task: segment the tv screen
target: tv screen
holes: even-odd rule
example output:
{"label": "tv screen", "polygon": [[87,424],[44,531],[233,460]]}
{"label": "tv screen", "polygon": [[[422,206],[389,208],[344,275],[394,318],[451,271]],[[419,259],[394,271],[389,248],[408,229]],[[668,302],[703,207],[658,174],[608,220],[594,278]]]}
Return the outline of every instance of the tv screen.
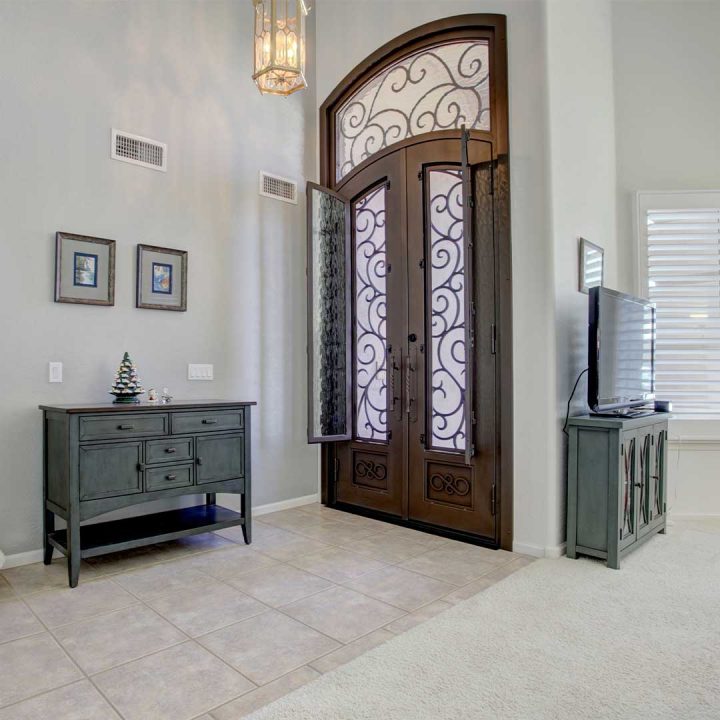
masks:
{"label": "tv screen", "polygon": [[589,358],[588,403],[594,412],[610,411],[642,405],[654,399],[655,307],[648,301],[601,287],[593,287],[589,295]]}

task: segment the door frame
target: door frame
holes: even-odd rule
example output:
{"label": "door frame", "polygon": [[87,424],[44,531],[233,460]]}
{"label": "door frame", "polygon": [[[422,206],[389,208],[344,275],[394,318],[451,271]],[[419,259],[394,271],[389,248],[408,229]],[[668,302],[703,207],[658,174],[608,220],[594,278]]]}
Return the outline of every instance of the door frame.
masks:
{"label": "door frame", "polygon": [[[453,40],[488,39],[491,62],[490,91],[491,131],[470,130],[470,138],[492,143],[496,290],[496,357],[497,499],[497,514],[499,547],[512,551],[513,535],[513,407],[512,266],[510,218],[507,53],[506,16],[499,14],[467,14],[442,19],[419,26],[395,38],[381,47],[356,66],[336,87],[320,107],[320,184],[336,192],[355,174],[387,153],[432,139],[455,138],[460,142],[462,130],[437,131],[409,138],[371,156],[357,166],[338,182],[335,178],[335,115],[338,108],[362,85],[390,65],[406,56],[428,47]],[[334,488],[335,461],[332,441],[322,444],[321,499],[324,504],[335,505]],[[462,536],[451,531],[445,534]]]}

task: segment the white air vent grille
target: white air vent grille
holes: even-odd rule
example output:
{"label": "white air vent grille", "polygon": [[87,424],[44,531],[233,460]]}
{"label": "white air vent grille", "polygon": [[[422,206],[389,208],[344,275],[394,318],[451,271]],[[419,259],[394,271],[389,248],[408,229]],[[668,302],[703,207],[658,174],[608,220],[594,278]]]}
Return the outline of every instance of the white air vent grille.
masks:
{"label": "white air vent grille", "polygon": [[259,191],[260,195],[290,203],[297,204],[297,183],[287,179],[262,171],[261,170],[259,178]]}
{"label": "white air vent grille", "polygon": [[167,151],[167,145],[163,143],[147,138],[122,131],[114,129],[112,131],[111,158],[160,171],[166,171]]}

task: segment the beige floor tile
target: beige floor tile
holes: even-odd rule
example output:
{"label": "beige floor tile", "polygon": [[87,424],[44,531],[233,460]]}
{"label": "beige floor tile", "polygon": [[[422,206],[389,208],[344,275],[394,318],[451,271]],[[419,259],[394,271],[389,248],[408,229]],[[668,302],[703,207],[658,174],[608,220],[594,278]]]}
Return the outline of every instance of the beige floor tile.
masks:
{"label": "beige floor tile", "polygon": [[19,600],[10,600],[0,603],[0,643],[2,643],[43,632],[45,629],[28,607],[23,601]]}
{"label": "beige floor tile", "polygon": [[317,594],[283,607],[283,612],[343,643],[348,643],[402,616],[404,611],[346,588],[334,587]]}
{"label": "beige floor tile", "polygon": [[191,555],[212,551],[224,548],[231,547],[235,544],[232,540],[218,535],[214,533],[203,533],[160,544],[154,546],[161,556],[163,561],[184,557]]}
{"label": "beige floor tile", "polygon": [[337,648],[339,644],[333,640],[298,622],[276,611],[271,611],[199,638],[199,642],[257,684],[263,685]]}
{"label": "beige floor tile", "polygon": [[87,674],[94,674],[163,649],[186,640],[186,636],[150,609],[141,605],[137,605],[59,628],[54,632],[57,639],[68,653]]}
{"label": "beige floor tile", "polygon": [[434,617],[453,605],[443,600],[439,600],[425,606],[386,625],[384,629],[396,634],[402,633]]}
{"label": "beige floor tile", "polygon": [[384,629],[379,629],[364,636],[314,661],[310,664],[313,668],[323,673],[328,672],[352,660],[370,650],[382,644],[396,635]]}
{"label": "beige floor tile", "polygon": [[208,577],[193,566],[185,565],[195,558],[187,558],[171,563],[155,565],[131,572],[117,575],[112,579],[131,593],[143,600],[149,600],[174,591],[196,587],[201,587],[208,583]]}
{"label": "beige floor tile", "polygon": [[218,705],[225,703],[253,689],[252,683],[207,651],[191,641],[108,671],[92,678],[96,685],[120,712],[125,720],[190,720]]}
{"label": "beige floor tile", "polygon": [[196,556],[180,561],[185,567],[194,568],[217,579],[223,580],[233,578],[250,571],[273,564],[275,560],[251,549],[247,546],[234,545],[230,548]]}
{"label": "beige floor tile", "polygon": [[349,513],[325,506],[320,503],[312,503],[314,504],[304,505],[297,508],[298,510],[322,517],[327,518],[332,520],[341,518],[349,514]]}
{"label": "beige floor tile", "polygon": [[48,691],[81,679],[83,675],[54,639],[46,633],[8,642],[0,646],[0,707],[23,700],[31,696]]}
{"label": "beige floor tile", "polygon": [[311,667],[305,666],[287,674],[270,683],[248,693],[235,700],[212,711],[211,715],[216,720],[237,720],[255,711],[312,681],[321,675]]}
{"label": "beige floor tile", "polygon": [[345,584],[345,586],[369,596],[400,608],[409,612],[440,598],[453,590],[456,586],[397,567],[387,567],[375,572],[369,573]]}
{"label": "beige floor tile", "polygon": [[495,565],[502,565],[521,556],[515,553],[500,549],[495,550],[458,541],[450,540],[443,546],[446,549],[454,549],[464,551],[480,560],[489,562]]}
{"label": "beige floor tile", "polygon": [[429,576],[457,586],[465,585],[497,567],[494,564],[479,558],[475,552],[469,552],[463,548],[452,547],[448,548],[441,547],[400,564],[403,568]]}
{"label": "beige floor tile", "polygon": [[318,527],[333,522],[318,515],[313,515],[296,508],[260,516],[260,520],[265,524],[292,531],[297,531],[303,528]]}
{"label": "beige floor tile", "polygon": [[87,679],[27,700],[0,711],[0,720],[120,720],[120,717]]}
{"label": "beige floor tile", "polygon": [[325,578],[334,582],[345,582],[356,578],[363,574],[381,569],[386,564],[368,557],[354,553],[344,549],[334,547],[323,551],[289,560],[289,564]]}
{"label": "beige floor tile", "polygon": [[293,534],[293,538],[289,541],[278,547],[263,549],[262,553],[282,562],[287,562],[299,557],[330,549],[332,545],[297,534]]}
{"label": "beige floor tile", "polygon": [[315,540],[335,545],[345,545],[368,537],[377,534],[377,530],[365,527],[356,527],[348,523],[342,522],[330,522],[325,525],[297,529],[298,533]]}
{"label": "beige floor tile", "polygon": [[339,516],[334,519],[360,529],[364,529],[376,533],[387,532],[393,524],[349,512],[344,512]]}
{"label": "beige floor tile", "polygon": [[209,579],[207,584],[201,587],[177,591],[149,601],[151,607],[190,636],[196,637],[259,614],[266,611],[267,607],[253,598],[225,584]]}
{"label": "beige floor tile", "polygon": [[343,546],[352,551],[391,564],[400,563],[429,551],[428,546],[416,539],[387,532],[376,534]]}
{"label": "beige floor tile", "polygon": [[103,575],[134,571],[163,561],[163,557],[157,546],[146,546],[104,555],[91,558],[87,561],[98,573]]}
{"label": "beige floor tile", "polygon": [[[251,549],[263,552],[269,549],[279,547],[299,537],[296,533],[275,526],[264,525],[263,527],[253,527]],[[236,540],[237,544],[244,546],[244,541],[241,536],[236,538],[230,538]],[[240,530],[240,528],[230,528],[225,532]]]}
{"label": "beige floor tile", "polygon": [[277,564],[244,574],[228,582],[244,592],[273,607],[278,607],[308,596],[332,586],[329,581],[291,566],[283,564]]}
{"label": "beige floor tile", "polygon": [[493,578],[494,572],[491,572],[462,587],[457,588],[443,598],[444,601],[452,604],[456,604],[476,595],[484,591],[500,580],[496,578]]}
{"label": "beige floor tile", "polygon": [[[45,566],[42,562],[11,568],[1,572],[18,595],[26,595],[45,590],[68,587],[67,560],[62,557],[55,559],[51,565]],[[81,566],[80,577],[80,583],[87,582],[98,577],[98,573],[84,561]]]}
{"label": "beige floor tile", "polygon": [[0,602],[10,599],[14,599],[17,597],[10,583],[6,580],[2,574],[0,574]]}
{"label": "beige floor tile", "polygon": [[450,541],[446,538],[429,533],[391,524],[388,524],[388,529],[384,532],[391,536],[400,537],[412,540],[426,546],[428,550],[432,549],[436,549],[445,545]]}
{"label": "beige floor tile", "polygon": [[515,572],[529,565],[535,561],[535,558],[523,555],[515,558],[515,559],[495,569],[490,573],[488,573],[488,579],[495,581],[501,580],[509,576]]}
{"label": "beige floor tile", "polygon": [[137,599],[117,584],[108,579],[103,579],[90,583],[80,584],[74,589],[66,588],[35,594],[28,597],[27,602],[32,609],[49,628],[84,620],[93,616],[119,609],[137,603]]}

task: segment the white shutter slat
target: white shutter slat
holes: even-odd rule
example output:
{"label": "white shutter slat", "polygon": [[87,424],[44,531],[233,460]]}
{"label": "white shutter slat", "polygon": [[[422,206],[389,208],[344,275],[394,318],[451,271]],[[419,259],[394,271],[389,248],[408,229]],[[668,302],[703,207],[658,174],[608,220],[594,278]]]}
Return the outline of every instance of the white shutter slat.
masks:
{"label": "white shutter slat", "polygon": [[656,363],[656,396],[673,401],[674,411],[684,415],[720,415],[720,208],[647,210],[647,297],[657,305]]}

